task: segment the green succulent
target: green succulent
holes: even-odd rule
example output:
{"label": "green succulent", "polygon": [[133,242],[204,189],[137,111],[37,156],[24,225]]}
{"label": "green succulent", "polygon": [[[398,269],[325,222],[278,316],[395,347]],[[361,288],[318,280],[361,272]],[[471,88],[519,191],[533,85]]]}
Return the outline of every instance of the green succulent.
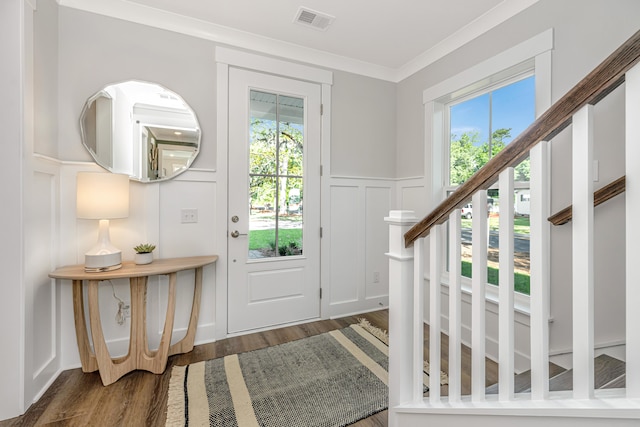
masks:
{"label": "green succulent", "polygon": [[134,247],[134,250],[138,253],[151,253],[156,247],[155,245],[147,243],[148,244],[140,244]]}

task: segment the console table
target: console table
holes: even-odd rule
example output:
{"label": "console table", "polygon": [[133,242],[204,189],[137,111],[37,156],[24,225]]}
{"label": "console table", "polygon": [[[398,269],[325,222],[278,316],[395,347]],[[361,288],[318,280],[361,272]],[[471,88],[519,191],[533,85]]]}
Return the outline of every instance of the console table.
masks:
{"label": "console table", "polygon": [[[204,266],[215,262],[218,257],[214,255],[154,260],[151,264],[137,265],[132,262],[124,262],[122,268],[114,271],[95,273],[84,272],[84,265],[64,266],[49,274],[50,278],[72,280],[74,316],[77,341],[83,372],[93,372],[98,370],[102,381],[105,386],[114,382],[127,373],[137,369],[145,370],[158,374],[164,372],[168,357],[172,355],[192,351],[194,344],[202,287],[202,271]],[[129,279],[131,298],[131,321],[129,351],[125,357],[111,358],[104,337],[100,318],[98,294],[98,288],[101,281],[122,278]],[[149,350],[146,328],[146,299],[148,276],[169,275],[168,304],[163,332],[158,349],[154,351]],[[176,301],[177,272],[191,269],[195,269],[195,285],[190,320],[186,335],[181,341],[171,345]],[[94,351],[91,350],[85,318],[83,283],[86,279],[88,283],[88,302],[90,326]]]}

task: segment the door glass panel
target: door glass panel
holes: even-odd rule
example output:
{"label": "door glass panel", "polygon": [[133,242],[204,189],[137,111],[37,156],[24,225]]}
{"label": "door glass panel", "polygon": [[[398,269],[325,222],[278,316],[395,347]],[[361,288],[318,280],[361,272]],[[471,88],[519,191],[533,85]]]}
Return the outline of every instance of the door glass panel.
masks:
{"label": "door glass panel", "polygon": [[273,94],[255,91],[251,91],[250,110],[251,108],[250,121],[250,175],[275,176],[276,169],[276,152],[277,148],[276,139],[277,131],[276,127],[277,113],[277,95]]}
{"label": "door glass panel", "polygon": [[267,176],[257,175],[250,177],[250,207],[249,242],[249,258],[254,259],[275,256],[276,240],[275,232],[276,226],[276,221],[275,208],[277,204],[275,196],[275,178]]}
{"label": "door glass panel", "polygon": [[278,251],[280,256],[301,255],[302,253],[303,218],[302,214],[303,210],[302,195],[302,178],[281,177],[280,180],[280,193],[282,201],[281,206],[281,210],[278,216],[279,231],[278,236]]}
{"label": "door glass panel", "polygon": [[302,205],[304,178],[303,173],[304,157],[304,99],[252,90],[250,94],[249,152],[250,166],[249,180],[250,190],[249,259],[266,258],[298,255],[302,255],[303,210]]}

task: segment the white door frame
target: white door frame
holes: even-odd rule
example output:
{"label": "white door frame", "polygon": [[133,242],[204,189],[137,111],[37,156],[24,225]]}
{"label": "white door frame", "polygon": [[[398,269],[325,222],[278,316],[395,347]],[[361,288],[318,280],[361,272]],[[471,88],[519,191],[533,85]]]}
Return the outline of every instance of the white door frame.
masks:
{"label": "white door frame", "polygon": [[[242,235],[230,235],[227,241],[228,267],[228,334],[243,334],[256,330],[271,329],[284,325],[314,320],[320,318],[320,234],[321,86],[315,83],[232,67],[230,71],[229,128],[228,161],[228,228]],[[301,255],[264,257],[255,260],[250,256],[249,241],[255,225],[251,223],[255,212],[250,210],[248,201],[253,191],[251,187],[251,156],[253,144],[247,143],[255,137],[251,124],[255,118],[261,118],[260,109],[265,108],[266,120],[277,122],[273,143],[279,145],[282,139],[280,132],[284,132],[289,121],[301,125],[303,169],[293,175],[302,176],[304,210],[298,227],[302,227]],[[287,195],[282,187],[280,172],[288,176],[291,172],[282,168],[284,164],[276,163],[272,172],[276,178],[272,202],[276,216],[282,218],[281,204]],[[251,98],[253,91],[274,98],[276,112],[270,111],[269,101]],[[295,99],[302,103],[301,109],[289,112],[286,98]],[[284,233],[286,225],[273,222],[272,226]],[[284,117],[285,111],[292,117]],[[275,157],[277,163],[282,159]]]}
{"label": "white door frame", "polygon": [[[331,86],[333,82],[333,73],[330,71],[255,54],[217,46],[215,51],[217,78],[216,92],[217,104],[217,153],[216,214],[216,245],[219,257],[216,263],[215,305],[215,340],[227,338],[227,297],[228,275],[227,266],[228,258],[227,254],[228,178],[228,132],[229,67],[232,66],[320,84],[322,93],[323,113],[321,121],[321,163],[324,173],[321,179],[321,227],[328,227],[330,209],[328,193],[328,175],[330,167],[331,101]],[[321,301],[321,318],[325,319],[329,317],[330,287],[326,281],[330,276],[327,252],[330,251],[326,231],[325,236],[321,241],[320,271],[323,294]]]}

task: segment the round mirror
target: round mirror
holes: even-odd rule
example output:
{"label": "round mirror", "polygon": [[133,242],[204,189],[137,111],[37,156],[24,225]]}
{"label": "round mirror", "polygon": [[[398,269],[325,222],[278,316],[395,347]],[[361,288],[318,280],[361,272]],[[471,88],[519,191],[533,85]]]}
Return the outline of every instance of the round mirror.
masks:
{"label": "round mirror", "polygon": [[172,178],[188,169],[199,152],[201,136],[201,131],[195,113],[179,95],[157,84],[135,81],[128,81],[107,86],[89,98],[82,111],[80,122],[83,143],[94,159],[100,166],[112,172],[126,174],[132,179],[142,182],[155,182]]}

